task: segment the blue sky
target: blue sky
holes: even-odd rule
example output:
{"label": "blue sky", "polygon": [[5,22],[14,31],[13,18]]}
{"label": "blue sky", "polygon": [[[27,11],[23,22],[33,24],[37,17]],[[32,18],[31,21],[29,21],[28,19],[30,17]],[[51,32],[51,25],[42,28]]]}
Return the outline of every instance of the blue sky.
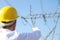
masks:
{"label": "blue sky", "polygon": [[[17,9],[17,12],[18,12],[19,16],[29,17],[29,13],[30,13],[30,3],[32,7],[32,14],[41,14],[41,13],[48,13],[49,14],[49,13],[55,13],[57,9],[57,5],[58,5],[58,0],[7,0],[9,2],[9,4],[11,4],[11,6],[15,7]],[[55,18],[53,19],[53,18],[47,18],[46,26],[44,21],[43,18],[36,19],[36,22],[35,25],[40,28],[41,34],[42,34],[42,37],[41,40],[42,40],[43,37],[45,37],[51,30],[54,27],[54,20]],[[27,32],[28,33],[28,32],[32,32],[32,24],[30,19],[29,20],[27,18],[28,22],[27,23],[24,20],[19,17],[17,21],[17,25],[16,25],[16,31],[19,31],[19,32]],[[54,40],[58,40],[58,38],[59,36],[56,35],[60,34],[59,29],[60,29],[60,27],[59,27],[60,25],[59,24],[60,24],[60,21],[58,22],[58,25],[56,29],[56,33],[55,33],[56,34],[55,37],[57,37]],[[1,8],[8,5],[8,4],[6,1],[3,0],[0,0],[0,8]],[[42,11],[42,9],[41,9],[41,3],[40,2],[42,2],[42,6],[43,6],[43,11]],[[50,39],[51,40],[51,36],[52,34],[49,36],[48,40]],[[44,11],[44,12],[43,12]],[[59,19],[60,20],[60,19]]]}

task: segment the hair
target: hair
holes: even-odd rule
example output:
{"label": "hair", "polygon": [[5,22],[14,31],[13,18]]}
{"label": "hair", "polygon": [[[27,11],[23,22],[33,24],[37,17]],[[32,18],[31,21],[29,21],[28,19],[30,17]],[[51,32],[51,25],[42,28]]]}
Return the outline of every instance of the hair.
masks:
{"label": "hair", "polygon": [[[10,28],[12,26],[10,25],[8,26],[4,26],[1,28],[7,29],[5,28]],[[13,25],[13,24],[12,23],[12,25]]]}
{"label": "hair", "polygon": [[[7,26],[3,26],[2,28],[4,28],[4,29],[12,27],[13,24],[17,22],[16,21],[15,19],[15,22],[12,24]],[[9,22],[2,22],[5,23],[11,23]],[[11,22],[13,22],[12,20]]]}

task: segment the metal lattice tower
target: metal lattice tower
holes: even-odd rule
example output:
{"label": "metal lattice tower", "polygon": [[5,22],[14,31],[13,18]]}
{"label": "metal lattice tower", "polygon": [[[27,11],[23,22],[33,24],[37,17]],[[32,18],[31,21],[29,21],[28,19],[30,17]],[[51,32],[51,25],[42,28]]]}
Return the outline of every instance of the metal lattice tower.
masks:
{"label": "metal lattice tower", "polygon": [[[58,6],[56,11],[53,15],[53,13],[49,14],[32,14],[32,9],[31,11],[32,8],[30,4],[30,16],[28,17],[23,17],[22,20],[23,18],[27,19],[31,19],[31,20],[34,27],[35,25],[35,21],[37,19],[40,18],[44,18],[45,23],[46,22],[46,18],[57,18],[57,21],[56,19],[55,24],[51,31],[50,30],[49,34],[47,34],[44,40],[48,40],[47,39],[53,32],[52,39],[53,40],[54,38],[55,32],[57,27],[58,21],[60,17],[60,0],[58,0]],[[32,19],[35,19],[35,20],[33,20]],[[43,10],[43,8],[41,9]],[[43,0],[41,0],[41,1],[42,1]],[[43,12],[44,12],[45,11],[43,11]]]}

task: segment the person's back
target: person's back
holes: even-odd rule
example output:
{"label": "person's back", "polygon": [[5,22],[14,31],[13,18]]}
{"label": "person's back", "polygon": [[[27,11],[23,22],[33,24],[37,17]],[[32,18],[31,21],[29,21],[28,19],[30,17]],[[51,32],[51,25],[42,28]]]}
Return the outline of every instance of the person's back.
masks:
{"label": "person's back", "polygon": [[0,28],[0,40],[15,40],[17,38],[18,34],[17,32],[13,31],[11,31],[7,29]]}
{"label": "person's back", "polygon": [[37,30],[31,33],[18,33],[15,31],[9,31],[11,30],[1,28],[0,31],[0,40],[38,40],[39,39],[41,35],[40,36],[40,31]]}
{"label": "person's back", "polygon": [[29,33],[19,33],[15,31],[16,23],[17,18],[18,16],[15,8],[14,8],[10,6],[7,6],[3,8],[0,10],[0,28],[1,26],[0,31],[0,40],[38,40],[39,39],[41,35],[39,29],[40,28],[35,27],[31,28],[33,29],[33,32]]}

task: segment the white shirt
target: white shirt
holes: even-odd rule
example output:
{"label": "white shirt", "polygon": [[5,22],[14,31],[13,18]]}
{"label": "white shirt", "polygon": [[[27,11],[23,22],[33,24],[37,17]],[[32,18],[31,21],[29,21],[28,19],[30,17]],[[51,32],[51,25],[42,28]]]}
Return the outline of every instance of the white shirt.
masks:
{"label": "white shirt", "polygon": [[41,35],[40,30],[39,32],[38,28],[33,28],[34,31],[31,33],[19,33],[15,31],[9,31],[11,30],[1,28],[0,31],[0,40],[39,40],[39,39]]}

